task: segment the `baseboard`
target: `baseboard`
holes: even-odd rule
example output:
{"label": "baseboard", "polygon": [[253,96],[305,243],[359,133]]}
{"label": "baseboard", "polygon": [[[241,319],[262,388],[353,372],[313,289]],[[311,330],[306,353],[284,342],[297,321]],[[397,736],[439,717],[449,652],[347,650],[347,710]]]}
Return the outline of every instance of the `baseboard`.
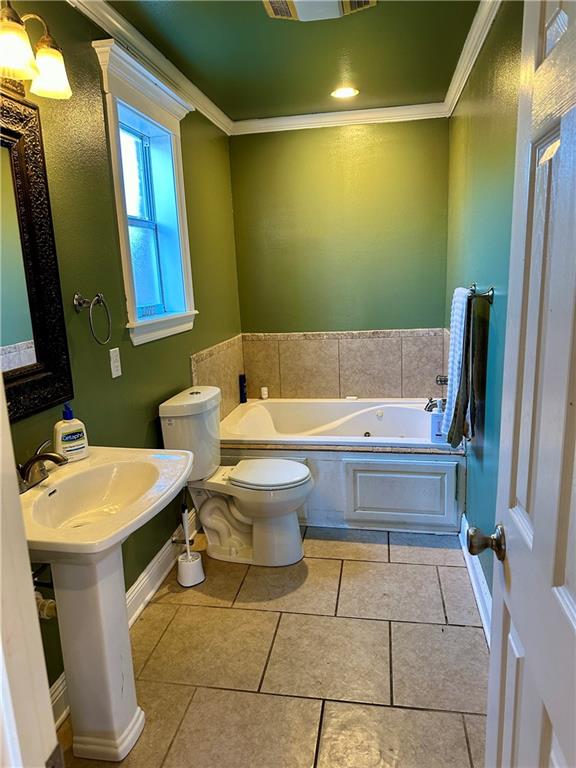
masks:
{"label": "baseboard", "polygon": [[[126,593],[127,609],[129,623],[130,627],[137,619],[175,563],[178,556],[182,549],[181,545],[172,544],[172,537],[164,545]],[[189,526],[193,536],[197,530],[195,509],[189,513]],[[173,535],[174,538],[182,539],[184,535],[182,527],[180,525]]]}
{"label": "baseboard", "polygon": [[65,672],[63,672],[50,688],[50,693],[54,720],[56,729],[60,727],[68,715],[69,713],[69,707],[66,688]]}
{"label": "baseboard", "polygon": [[[171,543],[173,538],[183,539],[183,529],[180,525],[172,536],[163,546],[133,584],[126,592],[127,611],[129,626],[132,626],[157,590],[175,563],[182,548],[181,545]],[[50,688],[51,701],[56,728],[59,728],[69,714],[69,706],[66,686],[65,673],[63,672]],[[192,536],[197,532],[197,522],[195,510],[189,512],[189,525]]]}
{"label": "baseboard", "polygon": [[469,527],[466,517],[463,514],[461,528],[459,536],[466,564],[469,574],[488,646],[490,646],[491,612],[492,608],[492,598],[487,580],[478,557],[470,555],[467,548],[466,541],[467,532]]}

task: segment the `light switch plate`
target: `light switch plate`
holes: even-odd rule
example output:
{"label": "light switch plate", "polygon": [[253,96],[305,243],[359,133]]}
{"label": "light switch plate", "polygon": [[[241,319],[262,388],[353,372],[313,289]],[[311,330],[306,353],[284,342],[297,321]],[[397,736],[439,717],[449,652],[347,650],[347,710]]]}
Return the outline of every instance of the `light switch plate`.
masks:
{"label": "light switch plate", "polygon": [[112,378],[118,377],[122,375],[122,371],[121,364],[119,348],[111,348],[110,351],[110,365]]}

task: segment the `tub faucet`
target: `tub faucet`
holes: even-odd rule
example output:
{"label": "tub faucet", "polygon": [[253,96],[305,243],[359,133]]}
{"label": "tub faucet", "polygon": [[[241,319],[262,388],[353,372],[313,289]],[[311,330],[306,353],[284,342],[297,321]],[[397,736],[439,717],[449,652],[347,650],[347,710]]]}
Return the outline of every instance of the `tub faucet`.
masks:
{"label": "tub faucet", "polygon": [[19,493],[21,494],[34,487],[47,478],[49,474],[44,462],[50,461],[59,466],[68,463],[68,459],[60,454],[55,452],[45,451],[51,441],[46,441],[39,446],[34,455],[23,464],[17,466],[19,485]]}
{"label": "tub faucet", "polygon": [[429,397],[424,409],[428,412],[432,412],[434,409],[438,409],[441,413],[444,411],[446,403],[446,399],[440,398],[435,398]]}

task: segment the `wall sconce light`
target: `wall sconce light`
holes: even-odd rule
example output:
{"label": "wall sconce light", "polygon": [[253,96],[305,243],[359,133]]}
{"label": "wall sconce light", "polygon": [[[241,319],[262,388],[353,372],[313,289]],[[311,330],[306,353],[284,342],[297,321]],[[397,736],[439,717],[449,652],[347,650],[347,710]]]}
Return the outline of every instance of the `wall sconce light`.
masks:
{"label": "wall sconce light", "polygon": [[[0,77],[16,80],[31,80],[30,92],[38,96],[55,99],[69,99],[72,94],[66,72],[62,51],[54,39],[50,34],[46,23],[42,17],[36,14],[24,14],[21,18],[12,7],[9,0],[5,0],[5,4],[0,9]],[[27,20],[37,20],[43,25],[43,33],[37,42],[35,57],[25,26]]]}

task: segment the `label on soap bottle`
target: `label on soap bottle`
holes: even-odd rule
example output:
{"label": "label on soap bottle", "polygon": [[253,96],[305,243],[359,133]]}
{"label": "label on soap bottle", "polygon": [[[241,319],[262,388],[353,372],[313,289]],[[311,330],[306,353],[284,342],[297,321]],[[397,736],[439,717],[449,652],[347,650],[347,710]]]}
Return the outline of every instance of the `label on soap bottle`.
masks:
{"label": "label on soap bottle", "polygon": [[67,456],[76,454],[85,450],[86,446],[86,439],[84,430],[76,428],[69,431],[63,431],[61,436],[62,450],[63,454]]}

